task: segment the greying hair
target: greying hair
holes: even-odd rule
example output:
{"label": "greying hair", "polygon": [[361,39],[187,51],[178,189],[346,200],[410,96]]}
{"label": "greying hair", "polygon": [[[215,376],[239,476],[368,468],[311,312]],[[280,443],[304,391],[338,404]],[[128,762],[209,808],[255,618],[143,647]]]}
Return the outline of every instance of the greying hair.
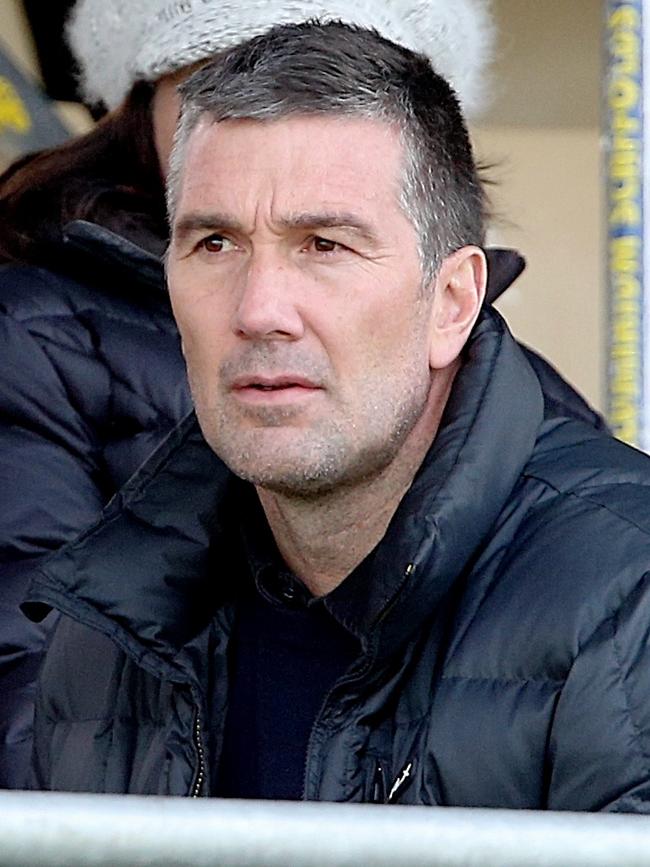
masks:
{"label": "greying hair", "polygon": [[181,87],[182,109],[171,158],[168,180],[168,212],[172,226],[182,174],[185,146],[192,130],[204,116],[216,123],[230,119],[270,121],[298,114],[309,115],[335,114],[379,120],[397,127],[405,149],[400,205],[416,230],[425,282],[433,278],[443,258],[466,244],[483,244],[487,211],[487,201],[457,97],[446,81],[434,72],[427,58],[386,40],[376,32],[335,21],[325,23],[315,20],[299,24],[281,25],[228,50],[189,77]]}

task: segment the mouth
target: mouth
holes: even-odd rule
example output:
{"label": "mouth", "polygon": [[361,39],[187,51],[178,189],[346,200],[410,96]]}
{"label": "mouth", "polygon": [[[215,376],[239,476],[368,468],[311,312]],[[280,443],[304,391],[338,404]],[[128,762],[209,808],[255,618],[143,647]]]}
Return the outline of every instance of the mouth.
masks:
{"label": "mouth", "polygon": [[248,388],[252,388],[260,390],[274,390],[286,388],[299,387],[311,389],[320,387],[318,384],[300,375],[294,374],[285,374],[270,376],[252,374],[239,377],[232,382],[232,390],[239,390]]}
{"label": "mouth", "polygon": [[284,374],[275,376],[250,375],[238,378],[231,384],[231,390],[237,398],[247,401],[256,401],[268,399],[295,399],[317,393],[323,389],[320,385],[300,375]]}

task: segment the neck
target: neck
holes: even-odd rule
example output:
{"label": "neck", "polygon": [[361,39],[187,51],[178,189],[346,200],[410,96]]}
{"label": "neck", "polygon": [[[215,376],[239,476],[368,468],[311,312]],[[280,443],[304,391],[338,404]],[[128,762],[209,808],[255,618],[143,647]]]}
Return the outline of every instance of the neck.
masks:
{"label": "neck", "polygon": [[457,368],[455,366],[434,380],[424,412],[390,464],[375,475],[352,486],[343,486],[311,499],[281,494],[258,488],[259,497],[280,552],[287,565],[315,596],[325,595],[339,585],[382,539],[392,518],[435,437]]}

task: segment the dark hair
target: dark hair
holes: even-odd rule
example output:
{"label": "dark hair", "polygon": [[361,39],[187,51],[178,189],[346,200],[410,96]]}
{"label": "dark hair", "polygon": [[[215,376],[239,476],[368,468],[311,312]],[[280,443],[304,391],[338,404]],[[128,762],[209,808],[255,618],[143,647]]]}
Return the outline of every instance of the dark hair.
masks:
{"label": "dark hair", "polygon": [[152,85],[141,82],[135,85],[121,107],[101,120],[91,131],[60,146],[21,158],[0,175],[0,261],[18,261],[36,264],[49,264],[52,250],[60,243],[66,223],[76,219],[93,221],[110,227],[116,224],[120,214],[135,216],[134,222],[145,221],[148,230],[166,237],[164,187],[154,143],[151,113]]}
{"label": "dark hair", "polygon": [[457,97],[448,83],[434,71],[427,58],[395,44],[373,31],[335,21],[325,23],[314,20],[300,24],[280,25],[223,53],[221,57],[196,71],[180,88],[183,99],[181,119],[171,160],[168,188],[168,211],[171,219],[182,171],[183,151],[189,134],[201,118],[206,116],[215,122],[238,118],[272,120],[295,114],[339,114],[372,118],[396,125],[404,145],[404,167],[401,203],[418,234],[425,279],[432,277],[444,256],[467,244],[483,244],[488,207],[487,201]]}

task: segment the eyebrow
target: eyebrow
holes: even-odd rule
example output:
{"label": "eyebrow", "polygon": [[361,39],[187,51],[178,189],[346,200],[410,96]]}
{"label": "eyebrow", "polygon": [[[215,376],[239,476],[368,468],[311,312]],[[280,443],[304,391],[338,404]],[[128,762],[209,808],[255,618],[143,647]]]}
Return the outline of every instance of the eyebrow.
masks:
{"label": "eyebrow", "polygon": [[[379,242],[377,234],[370,224],[351,212],[304,212],[290,215],[278,221],[281,227],[289,229],[301,229],[338,228],[348,230],[371,243],[375,244]],[[238,221],[228,214],[217,212],[191,212],[181,217],[174,225],[173,232],[177,239],[182,239],[193,232],[202,231],[216,231],[220,230],[240,232],[245,232],[243,225]]]}
{"label": "eyebrow", "polygon": [[363,220],[357,215],[350,212],[308,212],[292,215],[285,220],[281,220],[281,224],[289,228],[317,229],[322,228],[339,228],[349,230],[375,244],[378,240],[377,234],[370,224]]}
{"label": "eyebrow", "polygon": [[174,235],[178,238],[182,238],[194,232],[221,229],[236,231],[241,231],[242,227],[239,222],[224,214],[216,212],[207,213],[197,212],[198,213],[190,212],[174,222],[172,229]]}

